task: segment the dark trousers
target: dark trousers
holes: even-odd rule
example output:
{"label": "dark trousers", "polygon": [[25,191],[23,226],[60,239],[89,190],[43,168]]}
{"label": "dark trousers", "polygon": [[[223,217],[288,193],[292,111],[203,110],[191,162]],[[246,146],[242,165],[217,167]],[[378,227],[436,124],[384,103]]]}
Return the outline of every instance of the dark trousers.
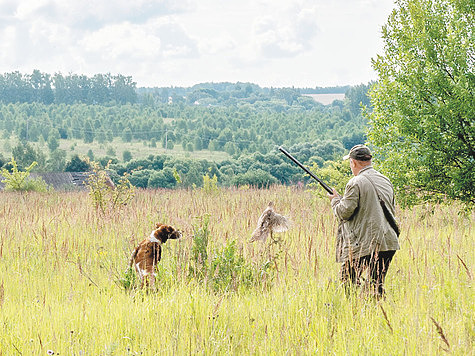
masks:
{"label": "dark trousers", "polygon": [[341,280],[346,284],[349,282],[356,285],[360,284],[360,277],[364,270],[369,269],[369,281],[371,287],[377,295],[382,296],[384,293],[383,283],[390,263],[396,251],[392,250],[391,251],[375,252],[371,254],[355,260],[350,260],[343,263],[341,270]]}

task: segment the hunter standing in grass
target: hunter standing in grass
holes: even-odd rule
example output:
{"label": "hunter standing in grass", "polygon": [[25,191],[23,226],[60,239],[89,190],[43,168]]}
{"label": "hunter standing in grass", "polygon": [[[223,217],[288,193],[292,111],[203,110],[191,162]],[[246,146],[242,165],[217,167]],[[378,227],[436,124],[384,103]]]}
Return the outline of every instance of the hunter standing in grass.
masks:
{"label": "hunter standing in grass", "polygon": [[344,195],[340,196],[333,187],[333,194],[328,194],[334,214],[340,221],[338,229],[336,249],[336,261],[342,263],[341,272],[341,279],[345,283],[359,284],[361,275],[364,270],[369,269],[369,276],[371,288],[377,296],[382,296],[384,292],[383,283],[389,265],[395,253],[399,249],[398,234],[390,224],[383,210],[380,198],[393,218],[395,214],[395,200],[393,187],[389,179],[374,169],[372,165],[372,154],[368,147],[361,145],[355,145],[344,159],[350,159],[350,166],[354,177],[350,179],[346,186]]}

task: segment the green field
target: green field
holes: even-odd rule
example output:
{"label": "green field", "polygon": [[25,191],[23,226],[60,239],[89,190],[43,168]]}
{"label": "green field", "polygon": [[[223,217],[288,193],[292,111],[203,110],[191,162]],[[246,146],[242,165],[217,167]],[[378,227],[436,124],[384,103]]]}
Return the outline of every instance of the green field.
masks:
{"label": "green field", "polygon": [[[86,156],[89,150],[92,150],[95,159],[107,156],[117,158],[121,163],[123,160],[123,151],[129,151],[132,155],[132,159],[143,159],[151,155],[160,155],[171,154],[176,157],[189,157],[195,159],[205,159],[209,161],[219,162],[226,159],[230,159],[230,155],[225,152],[221,151],[200,150],[191,152],[183,150],[181,144],[175,144],[173,149],[166,149],[161,146],[160,142],[157,142],[157,147],[151,147],[149,143],[145,144],[136,140],[129,143],[123,142],[120,138],[116,138],[111,142],[101,144],[97,142],[90,143],[86,143],[82,140],[71,139],[65,140],[59,140],[59,149],[66,150],[67,160],[71,159],[72,155]],[[7,161],[11,156],[11,149],[18,144],[18,139],[14,137],[8,139],[0,138],[0,153]],[[38,148],[47,155],[49,150],[46,144],[30,143],[33,147]],[[115,156],[108,155],[108,151],[111,147],[115,153]]]}
{"label": "green field", "polygon": [[[387,299],[378,302],[359,289],[347,296],[338,283],[338,266],[334,261],[334,240],[336,225],[327,200],[318,198],[313,192],[282,187],[267,190],[231,189],[208,193],[201,190],[139,191],[135,199],[123,209],[103,216],[95,212],[87,193],[0,193],[0,355],[167,355],[202,354],[206,355],[243,354],[276,355],[328,354],[375,355],[385,354],[400,355],[473,354],[475,334],[473,278],[475,255],[475,214],[462,215],[455,206],[425,206],[398,212],[402,227],[401,246],[389,270],[386,283]],[[250,268],[256,271],[270,258],[272,262],[266,273],[252,275],[248,284],[238,283],[237,276],[225,289],[213,289],[210,282],[216,275],[199,279],[190,274],[193,239],[205,216],[209,216],[209,236],[208,253],[210,258],[232,241]],[[182,239],[165,243],[160,266],[158,290],[147,293],[134,289],[125,290],[118,280],[123,277],[133,247],[148,235],[156,222],[169,223],[185,232]],[[269,201],[274,201],[277,211],[291,218],[293,225],[288,232],[275,235],[281,243],[247,243],[259,216]]]}

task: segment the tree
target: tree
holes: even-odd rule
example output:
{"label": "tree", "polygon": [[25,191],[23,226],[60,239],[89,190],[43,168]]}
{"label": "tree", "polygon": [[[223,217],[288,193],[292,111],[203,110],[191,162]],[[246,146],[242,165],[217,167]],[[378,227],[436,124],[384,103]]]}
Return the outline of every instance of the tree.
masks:
{"label": "tree", "polygon": [[84,142],[87,143],[91,143],[94,141],[94,137],[95,135],[92,123],[93,122],[89,119],[88,118],[86,122],[85,122],[83,134],[84,134]]}
{"label": "tree", "polygon": [[59,137],[59,133],[57,129],[51,129],[50,134],[49,132],[47,143],[49,148],[51,152],[55,151],[59,146],[59,140],[58,142]]}
{"label": "tree", "polygon": [[128,150],[124,150],[122,156],[123,156],[123,160],[124,162],[128,162],[132,159],[132,155],[130,151]]}
{"label": "tree", "polygon": [[232,185],[239,186],[244,185],[248,185],[253,186],[259,188],[267,188],[272,185],[277,183],[277,179],[270,174],[270,173],[265,171],[261,169],[254,170],[250,170],[243,174],[239,174],[233,177],[231,181]]}
{"label": "tree", "polygon": [[377,156],[382,158],[380,169],[391,177],[403,203],[414,204],[421,201],[438,200],[446,198],[462,201],[469,205],[475,204],[475,102],[474,98],[475,86],[475,41],[473,24],[475,20],[475,3],[471,0],[397,0],[396,6],[383,29],[384,53],[372,61],[380,79],[370,90],[373,111],[368,114],[370,129],[368,135],[370,142],[374,145]]}
{"label": "tree", "polygon": [[50,156],[46,163],[46,169],[51,172],[61,172],[65,169],[66,165],[66,151],[61,149],[55,149],[50,152]]}
{"label": "tree", "polygon": [[20,169],[24,169],[26,167],[30,166],[33,162],[37,162],[38,169],[40,169],[44,166],[46,159],[45,155],[39,149],[37,150],[31,145],[28,143],[18,143],[18,145],[12,149],[12,156],[16,161]]}
{"label": "tree", "polygon": [[90,170],[91,168],[89,164],[84,160],[81,160],[77,154],[76,153],[66,165],[65,170],[65,172],[86,172]]}
{"label": "tree", "polygon": [[33,191],[46,192],[48,188],[45,182],[41,178],[33,179],[29,178],[31,170],[37,165],[37,162],[33,162],[23,171],[19,170],[16,162],[13,156],[11,160],[8,165],[12,168],[9,170],[3,167],[0,171],[0,175],[4,178],[0,181],[5,184],[5,190],[10,191]]}
{"label": "tree", "polygon": [[87,156],[91,162],[92,161],[94,160],[94,154],[92,150],[93,149],[89,149],[87,153]]}
{"label": "tree", "polygon": [[122,138],[123,142],[127,142],[128,143],[132,141],[132,130],[128,127],[123,131]]}

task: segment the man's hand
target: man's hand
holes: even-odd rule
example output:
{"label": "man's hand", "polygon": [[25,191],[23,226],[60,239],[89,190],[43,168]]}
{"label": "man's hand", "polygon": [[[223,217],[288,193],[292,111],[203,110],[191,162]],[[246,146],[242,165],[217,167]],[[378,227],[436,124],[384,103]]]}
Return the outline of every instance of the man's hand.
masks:
{"label": "man's hand", "polygon": [[334,199],[332,198],[338,197],[340,196],[336,190],[335,188],[332,188],[333,193],[332,194],[328,193],[327,194],[328,197],[331,202]]}

